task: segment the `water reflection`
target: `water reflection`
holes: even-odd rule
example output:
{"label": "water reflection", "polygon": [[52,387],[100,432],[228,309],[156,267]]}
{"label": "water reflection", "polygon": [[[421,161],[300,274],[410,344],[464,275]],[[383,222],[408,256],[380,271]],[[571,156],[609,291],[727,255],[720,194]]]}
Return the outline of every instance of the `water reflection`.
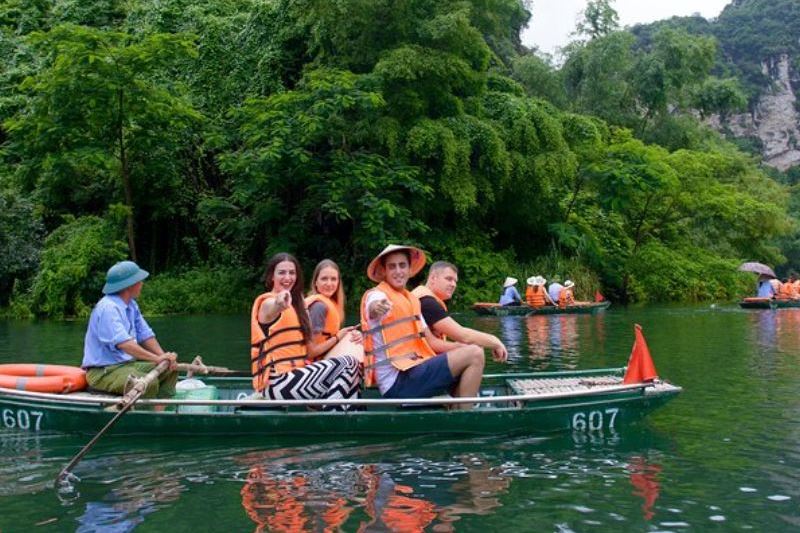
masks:
{"label": "water reflection", "polygon": [[751,330],[755,337],[756,347],[760,350],[772,350],[776,345],[777,321],[777,312],[770,310],[748,313],[748,318],[752,325]]}
{"label": "water reflection", "polygon": [[578,315],[553,315],[551,323],[551,330],[550,334],[551,344],[560,356],[563,364],[559,365],[561,369],[573,369],[577,367],[579,352],[577,323],[578,319]]}
{"label": "water reflection", "polygon": [[437,518],[439,511],[434,503],[415,494],[413,487],[396,483],[388,473],[381,472],[376,464],[365,464],[340,473],[338,483],[331,483],[331,476],[319,471],[285,472],[268,473],[266,465],[258,465],[251,468],[241,492],[243,506],[248,516],[256,525],[256,531],[294,532],[299,531],[337,531],[343,528],[352,515],[353,521],[350,528],[361,532],[389,530],[394,531],[421,532]]}
{"label": "water reflection", "polygon": [[5,432],[0,435],[0,496],[4,496],[35,492],[47,486],[52,484],[52,480],[42,476],[38,466],[43,462],[42,443],[42,437],[25,432]]}
{"label": "water reflection", "polygon": [[242,504],[248,516],[256,525],[256,531],[272,531],[283,532],[317,530],[316,523],[321,522],[323,531],[337,531],[344,523],[352,511],[343,498],[326,486],[314,491],[314,480],[309,478],[309,474],[300,472],[275,475],[268,474],[264,466],[259,465],[251,468],[246,481],[241,490]]}
{"label": "water reflection", "polygon": [[549,316],[538,315],[525,318],[525,323],[528,336],[528,344],[529,354],[532,361],[540,360],[548,358],[551,352],[551,345],[549,327]]}
{"label": "water reflection", "polygon": [[784,353],[796,354],[800,353],[800,309],[784,309],[773,313],[775,316],[775,333],[777,337],[777,348],[779,352]]}
{"label": "water reflection", "polygon": [[288,466],[295,461],[283,461],[281,451],[275,450],[266,453],[250,454],[242,459],[246,462],[257,460],[250,468],[241,491],[242,505],[249,519],[257,525],[255,531],[329,531],[348,530],[366,532],[380,531],[421,532],[430,527],[435,531],[453,531],[455,522],[468,515],[486,515],[502,505],[500,497],[507,491],[511,483],[510,477],[502,476],[502,467],[489,465],[480,454],[469,453],[455,456],[453,461],[409,464],[366,463],[362,464],[340,463],[315,469],[295,470]]}
{"label": "water reflection", "polygon": [[152,478],[139,481],[130,480],[121,486],[113,489],[99,501],[87,501],[82,515],[77,518],[78,526],[76,531],[84,533],[99,531],[119,533],[132,531],[140,524],[144,522],[146,517],[160,508],[178,500],[182,491],[182,484],[170,474],[160,471],[155,471]]}
{"label": "water reflection", "polygon": [[662,469],[660,465],[653,463],[649,463],[645,457],[639,456],[635,456],[630,459],[628,467],[630,474],[630,482],[636,490],[632,493],[642,498],[644,501],[642,505],[642,511],[644,519],[650,521],[654,515],[653,508],[660,492],[660,482],[658,476]]}
{"label": "water reflection", "polygon": [[778,309],[776,310],[767,310],[749,311],[746,316],[751,325],[750,329],[753,335],[756,345],[760,352],[774,352],[795,354],[800,352],[800,309]]}
{"label": "water reflection", "polygon": [[504,316],[496,319],[499,323],[500,337],[506,346],[508,353],[508,361],[514,363],[519,363],[522,359],[526,351],[524,344],[522,326],[523,318],[514,316]]}
{"label": "water reflection", "polygon": [[[512,363],[523,364],[537,371],[570,369],[577,368],[580,351],[579,315],[534,315],[525,317],[500,317],[501,337],[509,349],[509,359]],[[523,328],[525,335],[523,339]]]}

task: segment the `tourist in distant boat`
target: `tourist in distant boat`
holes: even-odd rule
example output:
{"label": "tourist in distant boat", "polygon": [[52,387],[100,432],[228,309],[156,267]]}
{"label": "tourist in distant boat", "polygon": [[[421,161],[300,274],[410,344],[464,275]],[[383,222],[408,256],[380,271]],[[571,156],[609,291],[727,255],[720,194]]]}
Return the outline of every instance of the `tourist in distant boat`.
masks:
{"label": "tourist in distant boat", "polygon": [[555,278],[549,286],[548,291],[551,300],[555,305],[559,301],[560,295],[563,288],[563,285],[559,283]]}
{"label": "tourist in distant boat", "polygon": [[492,350],[493,357],[497,361],[503,362],[507,360],[508,354],[505,346],[496,336],[470,328],[461,325],[449,315],[446,302],[451,299],[457,286],[458,278],[458,268],[450,262],[438,261],[431,265],[426,283],[415,288],[411,293],[420,300],[422,315],[426,323],[437,337],[467,344],[473,344]]}
{"label": "tourist in distant boat", "polygon": [[796,285],[796,275],[793,271],[787,280],[782,283],[779,290],[777,294],[777,298],[784,299],[798,299],[798,293]]}
{"label": "tourist in distant boat", "polygon": [[341,281],[340,270],[337,264],[329,259],[324,259],[316,267],[312,276],[310,293],[305,302],[310,319],[313,349],[312,359],[328,355],[332,356],[343,352],[356,357],[360,362],[363,358],[362,334],[355,326],[342,327],[345,316],[345,295]]}
{"label": "tourist in distant boat", "polygon": [[560,292],[558,301],[558,305],[563,308],[569,305],[574,305],[575,303],[573,291],[574,283],[570,280],[566,280],[561,291]]}
{"label": "tourist in distant boat", "polygon": [[499,300],[499,305],[504,306],[516,306],[521,305],[522,299],[515,286],[518,281],[516,278],[511,277],[507,277],[503,284],[503,291]]}
{"label": "tourist in distant boat", "polygon": [[775,296],[779,294],[782,284],[779,279],[775,278],[771,278],[769,281],[773,288]]}
{"label": "tourist in distant boat", "polygon": [[[379,284],[362,295],[361,306],[362,329],[365,333],[365,361],[368,371],[364,381],[369,385],[377,384],[382,395],[388,398],[425,398],[448,392],[460,397],[477,397],[485,363],[483,350],[479,346],[457,344],[440,339],[433,334],[422,316],[420,300],[406,289],[408,279],[422,270],[426,261],[424,253],[418,247],[389,245],[368,265],[367,276]],[[470,404],[456,404],[461,408],[469,408]]]}
{"label": "tourist in distant boat", "polygon": [[114,394],[123,394],[130,377],[140,378],[145,376],[161,361],[169,361],[169,369],[148,385],[142,398],[166,398],[174,395],[177,378],[177,354],[164,351],[156,339],[155,334],[141,314],[136,299],[141,293],[143,282],[150,274],[131,261],[124,261],[115,264],[108,270],[102,291],[104,295],[95,306],[91,314],[85,338],[82,366],[86,371],[87,384],[93,389]]}
{"label": "tourist in distant boat", "polygon": [[776,295],[776,291],[774,286],[771,281],[771,277],[763,274],[758,276],[757,295],[758,298],[774,298]]}
{"label": "tourist in distant boat", "polygon": [[553,305],[553,302],[545,288],[546,280],[543,276],[534,276],[527,279],[526,302],[531,307],[539,308],[548,305]]}
{"label": "tourist in distant boat", "polygon": [[[251,366],[254,390],[266,398],[274,400],[336,398],[358,398],[361,379],[361,365],[355,357],[343,356],[315,362],[309,362],[317,351],[313,345],[310,321],[302,295],[303,278],[301,267],[294,257],[285,253],[279,253],[271,258],[267,264],[264,280],[267,291],[256,298],[251,311]],[[341,338],[348,333],[340,332],[336,334]]]}

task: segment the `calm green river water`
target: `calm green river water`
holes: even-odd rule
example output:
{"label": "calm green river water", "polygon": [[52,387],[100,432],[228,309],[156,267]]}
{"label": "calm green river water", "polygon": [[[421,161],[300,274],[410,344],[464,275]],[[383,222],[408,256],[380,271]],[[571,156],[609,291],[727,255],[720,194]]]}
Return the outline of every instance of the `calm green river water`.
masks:
{"label": "calm green river water", "polygon": [[[800,310],[746,311],[727,306],[616,309],[592,316],[476,318],[469,314],[458,317],[465,323],[498,334],[510,348],[509,365],[489,363],[487,371],[579,369],[625,365],[632,343],[634,322],[642,325],[660,375],[684,387],[683,394],[636,427],[617,433],[563,435],[547,439],[503,436],[481,439],[443,440],[436,437],[399,440],[302,440],[194,438],[169,439],[109,438],[101,441],[77,468],[77,492],[65,498],[52,489],[52,478],[85,441],[84,437],[30,435],[0,429],[0,531],[336,531],[790,531],[800,531]],[[207,363],[246,369],[248,324],[245,316],[159,317],[150,320],[164,346],[177,351],[183,359],[201,353]],[[0,322],[0,362],[80,363],[85,322]]]}

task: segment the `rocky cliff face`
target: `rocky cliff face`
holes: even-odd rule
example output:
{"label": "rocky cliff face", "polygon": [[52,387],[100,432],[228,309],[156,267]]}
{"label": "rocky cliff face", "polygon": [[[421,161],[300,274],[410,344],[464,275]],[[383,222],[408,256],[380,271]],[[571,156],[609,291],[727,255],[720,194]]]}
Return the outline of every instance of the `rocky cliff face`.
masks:
{"label": "rocky cliff face", "polygon": [[719,117],[712,117],[708,122],[714,127],[722,130],[726,129],[737,137],[758,137],[763,145],[763,157],[765,163],[781,170],[785,170],[800,163],[800,114],[795,107],[796,99],[794,87],[800,86],[800,79],[791,67],[790,58],[785,54],[762,63],[762,70],[772,81],[771,87],[764,93],[752,112],[728,117],[721,125]]}

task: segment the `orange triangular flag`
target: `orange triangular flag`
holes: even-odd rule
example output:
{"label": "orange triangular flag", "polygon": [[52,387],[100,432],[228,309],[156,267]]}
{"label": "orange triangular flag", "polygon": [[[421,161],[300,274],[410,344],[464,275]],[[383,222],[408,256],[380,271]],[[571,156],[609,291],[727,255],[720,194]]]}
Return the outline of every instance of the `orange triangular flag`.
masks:
{"label": "orange triangular flag", "polygon": [[601,302],[605,301],[605,297],[598,291],[595,292],[594,301],[597,302]]}
{"label": "orange triangular flag", "polygon": [[658,377],[645,339],[642,333],[641,326],[637,324],[635,326],[635,339],[628,365],[623,381],[624,384],[640,383],[652,381]]}

